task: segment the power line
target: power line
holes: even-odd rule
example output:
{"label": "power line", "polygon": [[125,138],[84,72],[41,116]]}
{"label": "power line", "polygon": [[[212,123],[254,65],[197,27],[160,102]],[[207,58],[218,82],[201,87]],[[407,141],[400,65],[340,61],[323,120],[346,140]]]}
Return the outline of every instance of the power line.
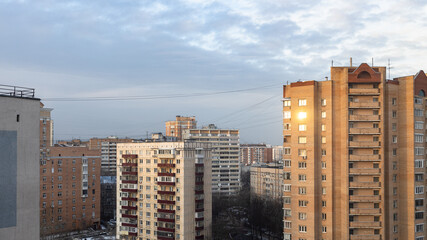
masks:
{"label": "power line", "polygon": [[41,101],[70,101],[68,102],[77,101],[111,101],[134,100],[145,100],[160,99],[183,98],[193,97],[208,96],[224,94],[240,92],[244,92],[257,90],[270,88],[277,87],[277,84],[271,85],[261,86],[253,88],[241,89],[225,91],[210,92],[202,93],[178,94],[157,95],[135,96],[131,96],[109,97],[78,97],[72,98],[74,97],[64,98],[45,98]]}

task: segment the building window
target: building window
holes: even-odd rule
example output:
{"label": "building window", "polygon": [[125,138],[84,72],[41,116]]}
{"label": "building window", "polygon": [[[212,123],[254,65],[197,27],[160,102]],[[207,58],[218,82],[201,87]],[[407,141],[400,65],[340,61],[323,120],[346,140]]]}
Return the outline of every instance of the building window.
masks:
{"label": "building window", "polygon": [[322,161],[321,164],[322,169],[326,169],[326,162],[324,161]]}
{"label": "building window", "polygon": [[284,148],[283,150],[283,154],[286,155],[290,155],[291,153],[291,148]]}
{"label": "building window", "polygon": [[327,218],[327,214],[326,213],[322,213],[322,220],[326,220]]}
{"label": "building window", "polygon": [[284,228],[287,229],[291,229],[292,226],[291,221],[284,221]]}
{"label": "building window", "polygon": [[307,232],[307,227],[303,225],[299,225],[299,232],[305,232],[303,233]]}
{"label": "building window", "polygon": [[283,197],[283,200],[284,204],[291,204],[291,197],[285,196],[287,197]]}
{"label": "building window", "polygon": [[326,131],[326,126],[327,125],[323,124],[321,126],[321,131]]}
{"label": "building window", "polygon": [[396,123],[392,123],[392,131],[397,131],[397,124]]}
{"label": "building window", "polygon": [[284,192],[290,192],[291,190],[291,184],[286,184],[282,185],[284,186]]}
{"label": "building window", "polygon": [[424,194],[424,186],[415,186],[415,194]]}
{"label": "building window", "polygon": [[415,134],[415,142],[419,143],[423,143],[424,141],[424,135],[422,134]]}
{"label": "building window", "polygon": [[327,205],[325,200],[322,200],[322,207],[326,207]]}
{"label": "building window", "polygon": [[301,169],[306,169],[307,165],[307,163],[305,162],[298,162],[298,168]]}
{"label": "building window", "polygon": [[415,109],[415,116],[418,117],[423,117],[424,115],[423,110],[421,109]]}
{"label": "building window", "polygon": [[299,220],[306,220],[307,216],[307,214],[305,213],[299,212],[301,213],[298,213]]}
{"label": "building window", "polygon": [[420,182],[424,180],[424,178],[423,180],[424,174],[415,174],[415,181],[416,181]]}
{"label": "building window", "polygon": [[307,104],[307,103],[306,99],[299,99],[298,104],[300,106],[306,106]]}
{"label": "building window", "polygon": [[393,136],[392,137],[392,141],[393,143],[397,143],[397,136],[395,135]]}
{"label": "building window", "polygon": [[324,136],[322,136],[321,139],[322,144],[325,144],[326,142],[326,137]]}
{"label": "building window", "polygon": [[299,131],[306,131],[307,129],[307,125],[303,124],[299,124]]}
{"label": "building window", "polygon": [[298,149],[298,156],[301,156],[306,157],[307,155],[306,149]]}
{"label": "building window", "polygon": [[322,226],[322,233],[326,233],[327,231],[327,227],[326,226]]}
{"label": "building window", "polygon": [[290,107],[291,105],[291,100],[284,100],[283,102],[283,106],[286,107]]}
{"label": "building window", "polygon": [[284,111],[283,116],[284,119],[291,119],[291,111]]}
{"label": "building window", "polygon": [[419,233],[417,232],[423,232],[424,230],[424,224],[416,224],[415,227],[415,232]]}
{"label": "building window", "polygon": [[304,174],[299,174],[298,177],[299,181],[306,181],[306,175]]}
{"label": "building window", "polygon": [[326,113],[327,112],[323,111],[321,113],[321,118],[326,118]]}
{"label": "building window", "polygon": [[306,200],[299,200],[298,202],[300,207],[307,207],[308,201]]}
{"label": "building window", "polygon": [[322,181],[326,181],[326,175],[322,175]]}
{"label": "building window", "polygon": [[307,138],[305,136],[302,136],[298,137],[298,142],[299,144],[303,144],[307,143]]}
{"label": "building window", "polygon": [[414,99],[414,103],[417,104],[423,104],[423,102],[422,98],[416,97]]}
{"label": "building window", "polygon": [[291,130],[291,124],[289,123],[285,123],[284,126],[284,130]]}
{"label": "building window", "polygon": [[416,161],[415,159],[415,165],[414,163],[415,168],[423,168],[423,164],[424,160],[417,159]]}
{"label": "building window", "polygon": [[415,212],[415,219],[424,219],[424,212],[420,211],[421,212]]}
{"label": "building window", "polygon": [[326,99],[321,99],[321,104],[322,106],[326,106]]}
{"label": "building window", "polygon": [[424,155],[424,147],[415,147],[415,155]]}
{"label": "building window", "polygon": [[422,121],[416,121],[415,124],[415,129],[423,129],[424,127],[424,122]]}
{"label": "building window", "polygon": [[303,195],[307,194],[306,193],[306,187],[298,187],[298,194]]}
{"label": "building window", "polygon": [[284,167],[291,167],[291,160],[284,160]]}
{"label": "building window", "polygon": [[326,195],[326,187],[322,187],[322,194],[325,195]]}
{"label": "building window", "polygon": [[392,98],[392,105],[397,105],[397,99],[396,98]]}

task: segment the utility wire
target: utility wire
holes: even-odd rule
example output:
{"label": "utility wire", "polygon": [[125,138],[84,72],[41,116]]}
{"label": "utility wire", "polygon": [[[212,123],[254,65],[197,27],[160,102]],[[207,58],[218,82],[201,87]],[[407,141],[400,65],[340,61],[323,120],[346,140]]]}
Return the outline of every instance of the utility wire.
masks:
{"label": "utility wire", "polygon": [[41,101],[70,101],[68,102],[77,101],[107,101],[130,100],[145,100],[160,99],[183,98],[193,97],[206,96],[225,94],[231,93],[252,91],[276,87],[278,86],[275,84],[273,85],[269,85],[252,88],[232,90],[226,91],[209,92],[203,93],[178,94],[157,95],[135,96],[131,96],[109,97],[78,97],[72,98],[74,97],[64,98],[45,98]]}

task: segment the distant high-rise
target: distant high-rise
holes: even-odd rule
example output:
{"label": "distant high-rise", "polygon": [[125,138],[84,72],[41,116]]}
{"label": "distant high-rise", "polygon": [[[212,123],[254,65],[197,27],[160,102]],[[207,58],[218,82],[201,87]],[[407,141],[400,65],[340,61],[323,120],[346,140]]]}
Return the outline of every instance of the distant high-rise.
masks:
{"label": "distant high-rise", "polygon": [[198,142],[203,142],[212,144],[212,191],[214,194],[229,195],[237,193],[240,189],[240,163],[239,159],[240,155],[239,146],[240,148],[239,137],[239,130],[223,129],[219,129],[213,124],[210,125],[201,129],[188,129],[184,131],[183,138],[186,139],[191,139]]}
{"label": "distant high-rise", "polygon": [[211,153],[210,144],[194,142],[168,142],[152,140],[152,142],[128,143],[117,143],[118,152],[117,173],[117,216],[116,239],[157,239],[161,240],[178,239],[184,240],[189,239],[212,239],[211,233],[212,209],[211,180]]}
{"label": "distant high-rise", "polygon": [[0,199],[0,239],[15,240],[27,239],[32,240],[39,239],[40,235],[39,222],[39,140],[40,99],[34,97],[34,89],[11,86],[0,85],[0,188],[1,192]]}
{"label": "distant high-rise", "polygon": [[255,163],[268,163],[272,162],[273,158],[272,154],[272,150],[271,146],[267,146],[266,144],[240,144],[240,160],[242,164],[247,165],[251,165]]}
{"label": "distant high-rise", "polygon": [[45,108],[43,103],[40,103],[40,149],[45,149],[53,145],[53,121],[51,118],[51,114],[52,108]]}
{"label": "distant high-rise", "polygon": [[283,87],[284,178],[284,239],[393,239],[411,239],[420,240],[426,237],[426,221],[425,212],[426,191],[425,187],[426,107],[427,78],[425,73],[421,71],[416,75],[386,80],[386,67],[375,67],[364,63],[357,67],[331,67],[331,80],[295,82]]}
{"label": "distant high-rise", "polygon": [[175,137],[179,140],[182,140],[182,135],[184,130],[189,129],[193,129],[197,128],[197,124],[196,120],[194,116],[188,117],[181,116],[177,115],[175,121],[167,121],[166,124],[166,136]]}

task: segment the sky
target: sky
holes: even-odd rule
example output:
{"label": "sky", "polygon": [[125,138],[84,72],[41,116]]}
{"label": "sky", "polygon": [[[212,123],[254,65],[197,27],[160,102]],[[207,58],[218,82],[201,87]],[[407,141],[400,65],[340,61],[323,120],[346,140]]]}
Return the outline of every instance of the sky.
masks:
{"label": "sky", "polygon": [[317,1],[259,0],[188,0],[154,1],[120,0],[113,1],[97,0],[62,1],[46,0],[29,1],[23,0],[0,0],[0,84],[14,85],[35,88],[37,97],[41,98],[46,107],[53,108],[52,116],[55,122],[55,139],[102,137],[113,135],[137,138],[145,137],[147,133],[165,131],[164,121],[173,120],[176,115],[196,116],[199,127],[213,122],[220,128],[240,129],[241,143],[264,143],[282,145],[282,116],[281,107],[282,85],[299,80],[322,80],[329,75],[329,66],[347,66],[352,56],[354,65],[366,62],[385,67],[391,61],[390,77],[412,75],[422,69],[427,70],[427,3],[423,1],[384,1],[339,1],[333,0]]}

